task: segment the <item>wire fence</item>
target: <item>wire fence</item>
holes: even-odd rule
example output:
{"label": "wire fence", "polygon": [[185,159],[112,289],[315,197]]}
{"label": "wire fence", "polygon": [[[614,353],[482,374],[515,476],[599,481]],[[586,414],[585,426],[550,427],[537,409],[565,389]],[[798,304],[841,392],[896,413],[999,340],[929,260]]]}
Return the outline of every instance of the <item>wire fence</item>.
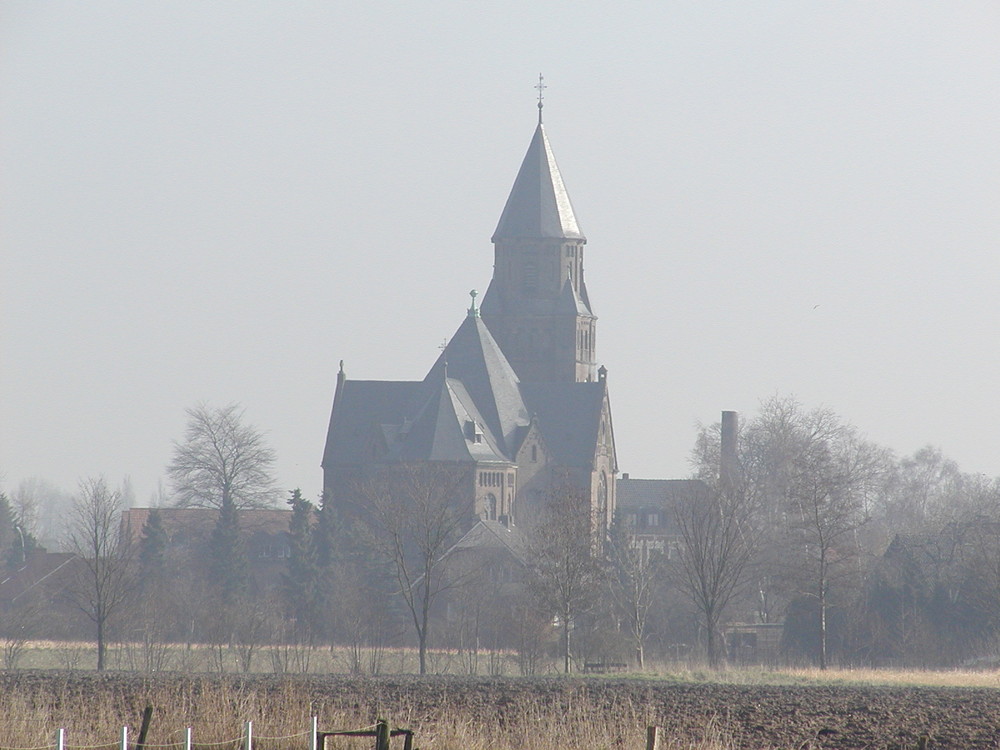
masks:
{"label": "wire fence", "polygon": [[356,729],[327,730],[320,732],[317,717],[313,715],[310,728],[296,733],[272,736],[255,734],[253,721],[245,721],[243,735],[219,741],[195,741],[191,726],[174,731],[184,733],[183,740],[165,743],[150,743],[145,741],[145,731],[141,730],[134,741],[129,727],[123,726],[118,740],[92,745],[80,745],[67,742],[67,732],[65,728],[55,730],[52,743],[30,747],[0,746],[0,750],[167,750],[180,747],[186,750],[201,750],[205,748],[228,747],[238,750],[254,750],[255,743],[287,742],[295,739],[309,738],[308,750],[323,750],[324,738],[328,736],[376,736],[376,731],[383,722]]}

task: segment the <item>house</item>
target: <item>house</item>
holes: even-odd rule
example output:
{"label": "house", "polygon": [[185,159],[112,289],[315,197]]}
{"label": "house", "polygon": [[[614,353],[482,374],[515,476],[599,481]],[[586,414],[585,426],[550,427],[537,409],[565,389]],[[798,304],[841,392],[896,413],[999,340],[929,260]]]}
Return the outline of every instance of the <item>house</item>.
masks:
{"label": "house", "polygon": [[631,544],[645,555],[654,552],[661,554],[668,560],[677,560],[683,543],[681,532],[676,519],[676,506],[693,495],[707,492],[707,486],[701,480],[636,479],[625,473],[619,479],[617,485],[618,512],[617,519],[623,530],[631,539]]}

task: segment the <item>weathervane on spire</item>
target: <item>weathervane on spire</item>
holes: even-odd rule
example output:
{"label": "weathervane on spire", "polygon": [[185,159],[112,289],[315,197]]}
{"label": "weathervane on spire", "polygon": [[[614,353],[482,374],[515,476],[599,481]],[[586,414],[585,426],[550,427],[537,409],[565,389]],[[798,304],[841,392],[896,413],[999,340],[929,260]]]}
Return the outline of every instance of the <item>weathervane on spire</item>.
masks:
{"label": "weathervane on spire", "polygon": [[539,82],[535,87],[538,91],[538,101],[537,105],[539,110],[538,119],[540,125],[542,122],[543,96],[543,90],[548,87],[543,83],[544,79],[541,73],[539,75]]}

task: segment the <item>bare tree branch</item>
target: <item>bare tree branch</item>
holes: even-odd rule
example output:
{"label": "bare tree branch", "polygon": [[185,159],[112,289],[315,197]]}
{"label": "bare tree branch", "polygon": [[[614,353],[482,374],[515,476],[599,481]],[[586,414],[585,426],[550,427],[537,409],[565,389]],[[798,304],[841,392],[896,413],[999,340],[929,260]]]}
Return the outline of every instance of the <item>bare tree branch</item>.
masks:
{"label": "bare tree branch", "polygon": [[263,434],[254,427],[243,423],[243,411],[236,403],[217,409],[200,404],[186,411],[189,417],[184,442],[174,444],[173,458],[167,470],[173,485],[176,503],[180,506],[210,507],[221,508],[230,503],[238,509],[271,506],[277,498],[272,471],[275,460],[274,451],[267,445]]}

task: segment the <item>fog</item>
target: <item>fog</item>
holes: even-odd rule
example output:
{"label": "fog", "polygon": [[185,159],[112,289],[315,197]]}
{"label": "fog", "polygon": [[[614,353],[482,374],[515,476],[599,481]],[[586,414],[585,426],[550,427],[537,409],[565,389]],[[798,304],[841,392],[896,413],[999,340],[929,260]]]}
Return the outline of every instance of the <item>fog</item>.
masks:
{"label": "fog", "polygon": [[993,340],[1000,323],[1000,211],[1000,50],[1000,6],[991,2],[781,2],[633,4],[514,2],[493,6],[462,3],[135,3],[5,2],[0,10],[0,317],[0,483],[8,492],[32,476],[70,492],[83,475],[129,476],[140,504],[156,492],[191,405],[240,403],[277,452],[278,483],[315,498],[322,484],[319,466],[339,360],[353,379],[420,379],[463,318],[469,289],[485,290],[493,266],[490,238],[535,125],[536,76],[545,74],[545,125],[587,243],[586,275],[598,323],[597,359],[608,368],[620,467],[635,477],[686,477],[697,425],[729,409],[752,415],[762,398],[792,394],[808,407],[829,406],[873,440],[906,455],[931,442],[969,471],[1000,475],[996,441],[1000,363]]}

